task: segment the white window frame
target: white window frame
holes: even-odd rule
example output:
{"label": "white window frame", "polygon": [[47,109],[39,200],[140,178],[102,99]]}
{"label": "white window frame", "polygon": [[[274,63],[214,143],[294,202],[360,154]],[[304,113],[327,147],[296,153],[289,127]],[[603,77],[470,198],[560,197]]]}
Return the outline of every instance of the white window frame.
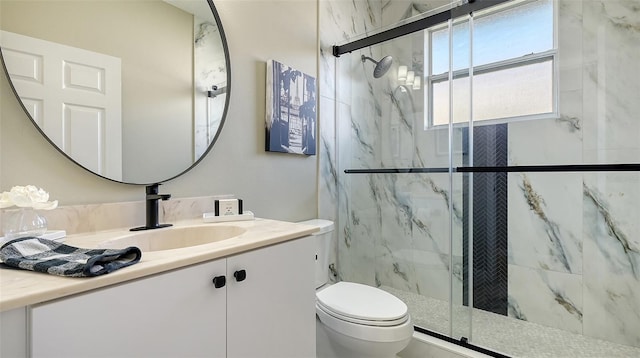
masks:
{"label": "white window frame", "polygon": [[[536,53],[477,66],[453,71],[452,76],[453,80],[460,78],[469,77],[470,73],[474,76],[480,74],[498,71],[552,60],[552,112],[543,113],[510,117],[506,117],[490,119],[472,120],[473,125],[488,125],[527,120],[552,119],[559,119],[559,78],[558,49],[558,0],[553,0],[553,48],[544,52]],[[423,81],[425,85],[424,100],[427,111],[424,123],[424,129],[440,129],[449,124],[433,124],[433,84],[449,81],[449,72],[433,75],[432,73],[431,59],[433,51],[432,44],[432,33],[447,28],[449,24],[444,24],[425,30],[425,65],[426,75]],[[474,20],[514,8],[537,0],[518,0],[488,9],[474,16]],[[451,123],[455,127],[468,127],[469,121]]]}

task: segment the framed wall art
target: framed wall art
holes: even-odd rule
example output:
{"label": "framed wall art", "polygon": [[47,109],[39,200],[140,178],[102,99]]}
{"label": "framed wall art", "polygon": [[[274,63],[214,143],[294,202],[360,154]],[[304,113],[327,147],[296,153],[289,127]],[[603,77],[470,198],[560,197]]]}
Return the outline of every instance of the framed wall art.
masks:
{"label": "framed wall art", "polygon": [[266,136],[265,147],[266,151],[311,155],[316,155],[317,121],[317,110],[316,79],[311,76],[282,63],[270,59],[267,63],[266,96]]}

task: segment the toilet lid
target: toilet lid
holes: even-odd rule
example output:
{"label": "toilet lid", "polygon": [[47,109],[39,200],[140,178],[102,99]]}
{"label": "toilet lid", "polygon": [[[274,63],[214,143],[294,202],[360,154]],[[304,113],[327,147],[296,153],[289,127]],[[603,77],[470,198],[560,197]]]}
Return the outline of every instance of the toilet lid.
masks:
{"label": "toilet lid", "polygon": [[339,282],[324,289],[316,294],[318,304],[325,309],[337,315],[344,317],[367,322],[376,321],[401,321],[405,319],[407,315],[407,308],[406,304],[396,297],[387,292],[377,288],[361,284],[349,282]]}

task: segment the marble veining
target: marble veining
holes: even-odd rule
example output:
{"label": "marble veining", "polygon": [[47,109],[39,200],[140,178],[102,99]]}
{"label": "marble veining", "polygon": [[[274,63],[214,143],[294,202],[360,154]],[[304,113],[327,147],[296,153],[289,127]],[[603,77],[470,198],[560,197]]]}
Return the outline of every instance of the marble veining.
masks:
{"label": "marble veining", "polygon": [[[343,174],[347,168],[443,167],[449,165],[447,128],[424,128],[423,90],[409,92],[414,103],[401,100],[395,75],[399,64],[423,66],[424,40],[419,33],[338,57],[331,56],[330,45],[358,37],[377,26],[390,24],[433,6],[433,2],[420,1],[411,3],[356,0],[352,2],[320,1],[321,91],[328,101],[320,105],[336,118],[329,122],[325,139],[327,168],[321,195],[319,215],[337,219],[336,277],[393,289],[399,292],[461,303],[463,280],[463,176],[454,174],[451,189],[448,174]],[[639,203],[640,199],[640,176],[636,173],[509,173],[507,183],[508,214],[508,317],[494,327],[473,321],[488,331],[499,330],[509,337],[508,328],[520,324],[558,329],[540,341],[521,339],[524,345],[543,346],[564,332],[640,347],[640,236]],[[558,0],[558,34],[559,114],[553,118],[508,123],[508,165],[542,165],[638,162],[640,133],[637,68],[640,51],[640,8],[636,1],[602,0]],[[361,64],[361,53],[376,58],[392,54],[395,65],[384,79],[373,80],[371,64]],[[464,158],[460,128],[453,132],[453,166],[462,165]],[[448,319],[448,308],[431,316]],[[490,348],[497,341],[487,339]]]}
{"label": "marble veining", "polygon": [[216,24],[207,19],[194,17],[194,83],[196,90],[194,106],[194,147],[196,159],[204,154],[212,141],[221,123],[227,94],[218,95],[214,98],[208,98],[207,93],[214,85],[221,88],[226,85],[227,77],[226,60],[224,56],[224,49],[220,37],[220,33]]}
{"label": "marble veining", "polygon": [[[319,149],[318,156],[319,160],[318,197],[331,197],[337,199],[332,201],[326,200],[318,200],[318,212],[320,218],[330,220],[334,222],[334,229],[331,234],[332,238],[331,245],[328,254],[329,267],[328,268],[330,280],[334,282],[337,276],[336,266],[337,256],[337,239],[340,226],[337,215],[338,209],[337,197],[339,196],[337,167],[338,163],[336,148],[336,118],[337,110],[335,102],[331,99],[321,95],[319,97],[319,107],[323,109],[319,113]],[[330,270],[332,266],[334,270]]]}
{"label": "marble veining", "polygon": [[635,204],[640,196],[640,188],[635,184],[635,190],[624,190],[625,195],[611,195],[617,194],[628,185],[626,180],[631,179],[639,180],[640,176],[636,173],[621,175],[603,173],[597,174],[585,175],[584,197],[585,233],[585,261],[590,263],[584,267],[585,282],[584,289],[584,333],[591,336],[640,347],[640,308],[640,281],[637,275],[637,270],[640,256],[635,249],[629,251],[631,240],[637,240],[637,235],[628,235],[632,232],[638,233],[638,209]]}
{"label": "marble veining", "polygon": [[575,132],[580,131],[581,127],[581,122],[579,118],[574,116],[562,115],[556,120],[558,121],[566,124],[570,132]]}
{"label": "marble veining", "polygon": [[544,200],[533,188],[526,175],[523,175],[523,180],[519,186],[526,200],[529,207],[543,223],[545,227],[545,231],[552,246],[553,254],[567,271],[571,271],[568,258],[561,240],[558,225],[547,217],[543,207],[545,204]]}
{"label": "marble veining", "polygon": [[[583,316],[582,283],[582,276],[580,275],[535,269],[514,265],[509,265],[509,314],[516,318],[563,329],[571,332],[582,333]],[[533,296],[531,292],[537,292]]]}
{"label": "marble veining", "polygon": [[357,141],[360,146],[360,147],[364,148],[367,153],[372,155],[375,151],[372,145],[368,143],[363,134],[363,130],[361,128],[360,124],[356,122],[352,122],[352,124],[353,134]]}
{"label": "marble veining", "polygon": [[528,321],[527,317],[526,316],[522,311],[522,310],[519,306],[516,299],[511,296],[508,296],[508,316],[511,317],[524,321]]}
{"label": "marble veining", "polygon": [[606,228],[606,231],[609,237],[615,240],[620,247],[627,258],[630,269],[636,279],[640,281],[640,251],[637,247],[632,247],[627,235],[616,223],[614,219],[607,209],[605,204],[598,197],[597,193],[586,185],[583,185],[584,196],[596,207],[600,217]]}
{"label": "marble veining", "polygon": [[582,313],[580,309],[576,307],[576,306],[571,300],[566,298],[562,293],[556,290],[552,290],[553,293],[555,297],[554,296],[555,301],[559,304],[569,313],[573,315],[575,315],[580,319],[578,320],[582,320],[583,313]]}

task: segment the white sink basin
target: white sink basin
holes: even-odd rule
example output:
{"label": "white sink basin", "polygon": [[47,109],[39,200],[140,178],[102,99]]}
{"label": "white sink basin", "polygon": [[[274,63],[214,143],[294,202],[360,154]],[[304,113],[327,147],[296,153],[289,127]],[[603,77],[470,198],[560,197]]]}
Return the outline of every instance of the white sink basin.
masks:
{"label": "white sink basin", "polygon": [[100,244],[100,248],[110,248],[119,249],[134,246],[139,248],[144,252],[176,249],[212,243],[238,236],[246,232],[246,229],[236,226],[227,225],[225,226],[208,226],[203,226],[171,227],[166,228],[140,231],[136,232],[106,241]]}

